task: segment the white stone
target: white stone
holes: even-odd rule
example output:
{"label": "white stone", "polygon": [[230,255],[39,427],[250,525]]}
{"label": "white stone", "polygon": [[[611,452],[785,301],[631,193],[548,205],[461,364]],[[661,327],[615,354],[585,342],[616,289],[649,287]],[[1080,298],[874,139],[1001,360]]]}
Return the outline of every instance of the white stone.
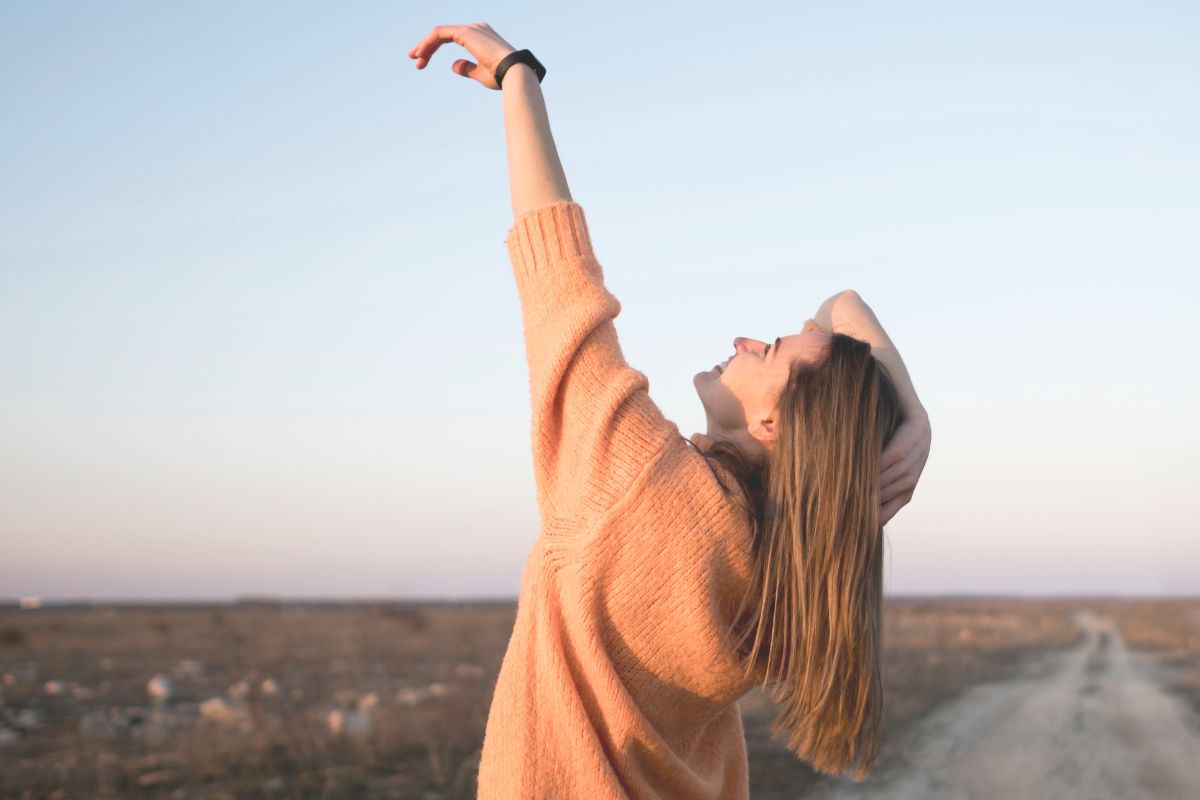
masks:
{"label": "white stone", "polygon": [[357,702],[357,708],[363,711],[367,711],[376,707],[379,705],[379,699],[377,693],[371,692],[359,698]]}
{"label": "white stone", "polygon": [[467,663],[459,663],[454,669],[454,674],[456,678],[475,680],[480,679],[485,675],[485,670],[479,665]]}
{"label": "white stone", "polygon": [[261,682],[260,687],[261,693],[265,696],[278,696],[281,692],[281,686],[276,680],[268,677]]}
{"label": "white stone", "polygon": [[60,680],[51,680],[46,682],[43,687],[45,693],[48,695],[56,696],[64,694],[66,691],[66,684]]}
{"label": "white stone", "polygon": [[160,703],[164,703],[172,699],[175,695],[175,686],[168,675],[160,673],[153,676],[147,683],[146,690],[150,700]]}
{"label": "white stone", "polygon": [[330,712],[326,718],[329,729],[333,735],[361,741],[369,737],[371,730],[371,715],[369,710],[347,710],[337,709]]}
{"label": "white stone", "polygon": [[397,702],[409,706],[414,706],[419,704],[429,697],[428,689],[421,688],[407,687],[398,691],[396,695]]}
{"label": "white stone", "polygon": [[201,703],[199,707],[200,714],[203,718],[214,722],[226,724],[243,721],[247,718],[245,710],[231,704],[221,697],[214,697]]}
{"label": "white stone", "polygon": [[230,697],[236,700],[240,700],[244,699],[250,694],[251,686],[247,681],[243,679],[236,682],[228,688],[227,693]]}

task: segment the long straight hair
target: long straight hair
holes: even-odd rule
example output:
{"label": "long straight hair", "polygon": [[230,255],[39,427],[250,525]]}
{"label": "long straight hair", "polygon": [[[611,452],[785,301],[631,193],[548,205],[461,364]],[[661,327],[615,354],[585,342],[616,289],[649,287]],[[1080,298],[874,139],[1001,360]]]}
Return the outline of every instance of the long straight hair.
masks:
{"label": "long straight hair", "polygon": [[783,707],[772,734],[784,736],[788,748],[823,774],[842,774],[854,768],[853,781],[864,779],[877,755],[883,716],[881,657],[883,544],[878,477],[881,451],[900,423],[902,413],[894,382],[865,341],[834,332],[826,357],[817,362],[796,362],[777,403],[777,436],[761,465],[754,464],[735,443],[717,439],[704,455],[727,468],[737,481],[740,497],[721,484],[750,517],[754,544],[751,578],[728,633],[727,644],[737,653],[746,678],[760,682]]}

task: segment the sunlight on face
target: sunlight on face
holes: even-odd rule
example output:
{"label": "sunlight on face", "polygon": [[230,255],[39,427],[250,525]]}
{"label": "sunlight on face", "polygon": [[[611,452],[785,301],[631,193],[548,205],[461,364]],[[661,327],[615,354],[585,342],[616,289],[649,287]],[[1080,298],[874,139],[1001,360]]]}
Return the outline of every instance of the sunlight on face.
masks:
{"label": "sunlight on face", "polygon": [[769,426],[764,427],[764,421],[769,420],[778,397],[787,380],[792,365],[798,362],[815,362],[823,358],[828,351],[831,334],[811,331],[779,337],[770,343],[738,336],[734,341],[734,354],[724,362],[694,376],[693,382],[705,410],[708,423],[708,436],[744,440],[747,434],[758,440]]}

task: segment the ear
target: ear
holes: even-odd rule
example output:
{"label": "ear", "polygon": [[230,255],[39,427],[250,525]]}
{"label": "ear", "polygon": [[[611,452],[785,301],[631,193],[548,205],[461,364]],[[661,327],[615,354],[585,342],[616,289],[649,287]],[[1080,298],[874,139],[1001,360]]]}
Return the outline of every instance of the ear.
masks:
{"label": "ear", "polygon": [[759,419],[758,424],[748,427],[749,433],[757,440],[767,446],[775,440],[777,431],[775,421],[770,418]]}

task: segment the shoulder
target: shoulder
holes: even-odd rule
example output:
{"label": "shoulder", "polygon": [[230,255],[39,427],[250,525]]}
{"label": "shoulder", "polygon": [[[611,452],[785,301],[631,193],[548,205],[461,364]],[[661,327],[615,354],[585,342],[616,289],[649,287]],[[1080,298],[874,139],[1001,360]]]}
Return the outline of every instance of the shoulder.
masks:
{"label": "shoulder", "polygon": [[716,459],[707,457],[695,442],[677,434],[668,438],[651,464],[647,465],[643,478],[617,511],[624,518],[633,508],[638,510],[637,518],[657,520],[661,524],[674,528],[686,527],[693,530],[726,530],[737,525],[745,515],[738,501],[740,491],[733,473]]}

